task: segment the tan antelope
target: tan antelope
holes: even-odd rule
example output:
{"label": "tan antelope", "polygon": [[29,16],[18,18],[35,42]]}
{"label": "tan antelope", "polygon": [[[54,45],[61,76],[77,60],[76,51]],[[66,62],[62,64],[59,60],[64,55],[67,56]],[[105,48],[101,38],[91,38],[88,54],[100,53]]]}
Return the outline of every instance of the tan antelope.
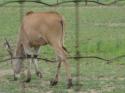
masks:
{"label": "tan antelope", "polygon": [[[31,77],[31,70],[30,72],[31,67],[31,63],[33,62],[35,67],[35,71],[37,75],[37,76],[42,77],[42,73],[39,71],[37,61],[38,63],[37,57],[39,53],[38,53],[40,46],[46,45],[49,44],[54,50],[58,58],[59,64],[58,62],[57,71],[55,77],[51,82],[50,84],[53,86],[57,84],[59,79],[59,75],[61,64],[62,63],[64,64],[67,76],[68,84],[69,89],[72,85],[72,81],[69,65],[67,62],[67,53],[65,47],[64,49],[63,40],[64,36],[63,27],[64,23],[63,18],[59,13],[55,12],[36,12],[38,13],[32,12],[28,12],[24,17],[22,21],[21,27],[19,35],[19,39],[17,43],[16,50],[15,54],[13,55],[16,57],[27,57],[29,61],[29,66],[27,72],[27,76],[28,76],[26,81],[30,81]],[[14,59],[13,63],[12,61],[13,67],[13,69],[15,76],[21,72],[22,65],[23,63],[23,59],[17,58],[19,59]],[[33,60],[32,58],[33,56]]]}

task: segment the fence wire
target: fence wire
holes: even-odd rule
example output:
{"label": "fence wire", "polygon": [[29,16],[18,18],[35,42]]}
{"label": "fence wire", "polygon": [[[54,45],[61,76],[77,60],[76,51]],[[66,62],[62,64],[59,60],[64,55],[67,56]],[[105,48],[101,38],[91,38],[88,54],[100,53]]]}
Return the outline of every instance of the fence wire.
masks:
{"label": "fence wire", "polygon": [[[109,59],[104,58],[96,56],[82,56],[80,51],[79,48],[80,44],[79,37],[79,27],[80,29],[79,24],[80,26],[79,19],[80,19],[79,12],[80,14],[79,9],[79,4],[83,2],[85,2],[87,6],[88,3],[95,3],[97,4],[106,6],[116,4],[118,2],[123,1],[125,0],[114,0],[113,2],[107,3],[102,3],[98,1],[100,0],[95,1],[89,0],[75,0],[65,1],[61,1],[57,0],[57,2],[55,3],[49,4],[42,1],[44,0],[39,1],[41,0],[28,0],[30,1],[26,0],[15,0],[11,1],[7,1],[0,4],[0,7],[2,7],[11,3],[19,3],[20,5],[20,19],[21,21],[24,14],[24,10],[25,12],[24,7],[25,7],[24,3],[31,3],[29,2],[41,4],[49,7],[53,7],[57,6],[57,7],[64,4],[71,3],[75,3],[75,19],[74,19],[76,23],[75,24],[76,27],[74,28],[76,28],[75,33],[75,56],[69,56],[68,59],[75,59],[77,62],[76,70],[77,76],[76,75],[77,79],[76,82],[78,86],[80,82],[80,64],[79,60],[82,59],[87,58],[98,59],[104,61],[109,64],[109,63],[113,63],[112,62],[120,59],[124,57],[125,57],[125,55],[122,55]],[[39,60],[43,60],[47,62],[53,62],[53,63],[57,61],[55,60],[53,60],[45,58],[38,57],[37,59]],[[0,62],[3,62],[8,61],[13,59],[17,59],[17,57],[12,57],[12,56],[9,58],[5,58],[7,59],[0,60]],[[20,57],[21,59],[25,59],[24,57]],[[0,56],[0,57],[4,57],[2,56]],[[78,89],[80,88],[79,86]]]}

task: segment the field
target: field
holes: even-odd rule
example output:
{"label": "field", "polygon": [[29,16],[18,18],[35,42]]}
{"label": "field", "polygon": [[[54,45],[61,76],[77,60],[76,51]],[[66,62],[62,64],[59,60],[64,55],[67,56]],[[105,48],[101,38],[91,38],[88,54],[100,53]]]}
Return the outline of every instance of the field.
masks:
{"label": "field", "polygon": [[[53,87],[49,86],[49,81],[54,77],[56,70],[57,63],[48,63],[41,60],[40,59],[39,66],[44,75],[42,79],[37,78],[34,72],[33,66],[32,74],[32,81],[25,86],[26,93],[125,93],[125,62],[124,64],[125,57],[110,64],[100,60],[94,59],[79,59],[80,65],[80,82],[79,91],[77,91],[78,86],[76,86],[76,77],[77,73],[76,68],[77,61],[72,59],[68,60],[68,61],[71,66],[71,70],[73,78],[73,82],[74,84],[73,88],[69,89],[66,88],[66,80],[64,67],[61,68],[60,81],[58,85]],[[87,6],[79,7],[80,15],[79,20],[80,18],[80,32],[79,36],[80,40],[80,46],[79,50],[81,55],[84,56],[92,55],[102,57],[108,59],[125,54],[125,6],[114,6],[116,5],[108,6],[94,6],[96,5],[91,6]],[[3,45],[5,37],[10,41],[14,50],[16,44],[18,31],[20,26],[20,11],[19,13],[20,8],[18,8],[15,3],[13,7],[8,6],[0,7],[0,60],[6,58],[8,54],[7,54],[6,50]],[[36,11],[57,11],[65,17],[65,45],[69,51],[71,56],[75,56],[75,24],[76,26],[75,19],[75,7],[56,7],[50,8],[46,7],[42,7],[36,4],[32,4],[30,5],[26,4],[24,10],[26,12],[31,10]],[[0,62],[0,93],[21,93],[21,85],[19,81],[13,81],[11,65],[8,60],[8,62]],[[47,58],[51,59],[55,57],[52,48],[48,46],[43,46],[41,49],[40,57]]]}

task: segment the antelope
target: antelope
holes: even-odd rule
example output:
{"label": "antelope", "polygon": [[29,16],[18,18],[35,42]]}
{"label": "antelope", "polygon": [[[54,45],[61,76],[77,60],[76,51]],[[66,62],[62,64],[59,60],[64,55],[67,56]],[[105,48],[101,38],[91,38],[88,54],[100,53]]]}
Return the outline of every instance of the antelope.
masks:
{"label": "antelope", "polygon": [[[13,59],[12,65],[14,73],[14,78],[16,78],[16,75],[20,73],[22,69],[23,65],[23,57],[27,57],[28,62],[27,77],[26,81],[29,82],[31,79],[31,63],[33,63],[35,67],[35,69],[36,75],[42,78],[42,74],[39,69],[38,66],[38,62],[37,58],[39,54],[39,50],[41,46],[47,45],[47,44],[51,46],[54,50],[58,60],[57,71],[53,80],[51,80],[50,84],[53,86],[57,84],[59,79],[60,68],[62,63],[63,63],[66,71],[67,81],[68,81],[67,85],[69,89],[72,85],[72,80],[71,76],[70,67],[68,63],[67,62],[67,56],[68,54],[65,47],[64,46],[64,23],[63,16],[56,12],[35,12],[29,11],[31,12],[27,12],[22,21],[20,30],[19,35],[15,52],[14,57],[17,57],[17,59]],[[18,58],[21,57],[22,57],[22,59]]]}

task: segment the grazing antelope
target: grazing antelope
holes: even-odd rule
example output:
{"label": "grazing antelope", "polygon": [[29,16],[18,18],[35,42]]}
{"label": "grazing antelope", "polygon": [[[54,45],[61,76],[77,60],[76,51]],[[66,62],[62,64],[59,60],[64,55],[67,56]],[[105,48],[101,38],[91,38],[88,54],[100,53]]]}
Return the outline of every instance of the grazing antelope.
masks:
{"label": "grazing antelope", "polygon": [[[39,12],[35,13],[36,12],[28,12],[24,17],[22,21],[21,27],[19,35],[19,39],[17,43],[16,51],[14,55],[16,57],[27,57],[29,61],[29,66],[27,72],[27,81],[30,81],[31,77],[31,73],[30,71],[31,67],[30,66],[33,61],[35,68],[35,69],[37,76],[42,77],[42,73],[39,71],[37,61],[38,52],[40,47],[41,46],[49,44],[54,50],[58,58],[59,64],[58,62],[57,71],[55,77],[50,83],[53,86],[57,84],[58,82],[59,76],[59,72],[61,65],[61,63],[63,63],[65,67],[66,72],[68,81],[68,87],[70,88],[72,85],[72,81],[71,74],[69,70],[69,65],[67,62],[67,54],[66,50],[63,45],[63,38],[64,34],[63,29],[64,22],[63,21],[63,17],[59,14],[56,12],[42,12],[44,13]],[[21,71],[23,60],[18,58],[19,59],[14,59],[13,64],[13,72],[14,70],[15,75],[20,73]]]}

